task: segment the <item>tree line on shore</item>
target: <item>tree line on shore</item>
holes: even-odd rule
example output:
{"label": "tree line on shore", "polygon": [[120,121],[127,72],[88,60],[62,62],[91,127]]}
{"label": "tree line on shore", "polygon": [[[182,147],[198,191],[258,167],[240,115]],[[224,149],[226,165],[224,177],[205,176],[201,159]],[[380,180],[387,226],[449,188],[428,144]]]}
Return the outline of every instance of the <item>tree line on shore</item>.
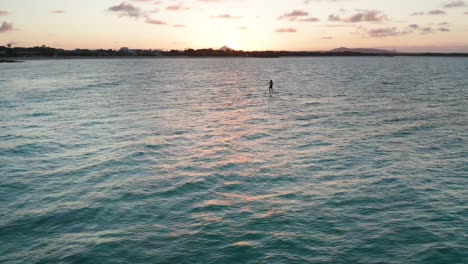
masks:
{"label": "tree line on shore", "polygon": [[133,49],[123,48],[119,50],[107,49],[98,49],[94,50],[88,49],[82,49],[68,50],[49,47],[43,45],[34,47],[18,47],[0,46],[0,57],[90,57],[178,57],[253,57],[266,58],[285,57],[324,56],[396,56],[400,55],[409,56],[468,56],[468,54],[456,53],[407,53],[381,54],[369,54],[358,52],[352,52],[348,51],[342,52],[328,52],[306,51],[250,51],[234,50],[204,49],[171,50],[167,51],[148,49]]}

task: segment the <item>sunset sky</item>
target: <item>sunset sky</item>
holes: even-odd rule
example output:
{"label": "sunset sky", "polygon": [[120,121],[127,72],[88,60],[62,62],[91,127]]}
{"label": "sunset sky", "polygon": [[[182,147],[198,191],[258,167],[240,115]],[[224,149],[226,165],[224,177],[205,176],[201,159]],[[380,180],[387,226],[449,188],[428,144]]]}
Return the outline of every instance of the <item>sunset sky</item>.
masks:
{"label": "sunset sky", "polygon": [[46,45],[64,49],[87,48],[117,48],[121,47],[163,49],[208,48],[218,48],[225,45],[235,49],[252,50],[328,50],[343,46],[349,47],[380,48],[395,49],[402,51],[468,52],[468,1],[412,0],[211,0],[126,0],[0,0],[0,45],[11,44],[15,46]]}

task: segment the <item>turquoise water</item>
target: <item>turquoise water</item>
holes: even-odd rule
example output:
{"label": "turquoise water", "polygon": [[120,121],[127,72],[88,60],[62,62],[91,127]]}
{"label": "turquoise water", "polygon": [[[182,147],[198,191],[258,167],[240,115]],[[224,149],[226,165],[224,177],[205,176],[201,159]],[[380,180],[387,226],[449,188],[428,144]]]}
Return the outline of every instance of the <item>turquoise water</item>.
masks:
{"label": "turquoise water", "polygon": [[[468,263],[468,60],[464,58],[397,58],[182,59],[125,59],[28,61],[22,64],[0,64],[0,263]],[[268,82],[272,78],[275,82],[276,95],[268,96]]]}

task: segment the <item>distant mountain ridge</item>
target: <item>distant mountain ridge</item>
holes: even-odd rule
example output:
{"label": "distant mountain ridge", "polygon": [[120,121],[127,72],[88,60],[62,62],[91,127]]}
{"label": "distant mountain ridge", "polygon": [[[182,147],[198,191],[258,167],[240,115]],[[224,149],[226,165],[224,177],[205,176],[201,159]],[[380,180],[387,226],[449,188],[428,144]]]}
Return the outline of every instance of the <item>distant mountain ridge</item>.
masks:
{"label": "distant mountain ridge", "polygon": [[393,54],[397,52],[393,51],[392,51],[380,49],[376,49],[358,48],[351,48],[341,47],[329,51],[332,52],[355,52],[367,54]]}

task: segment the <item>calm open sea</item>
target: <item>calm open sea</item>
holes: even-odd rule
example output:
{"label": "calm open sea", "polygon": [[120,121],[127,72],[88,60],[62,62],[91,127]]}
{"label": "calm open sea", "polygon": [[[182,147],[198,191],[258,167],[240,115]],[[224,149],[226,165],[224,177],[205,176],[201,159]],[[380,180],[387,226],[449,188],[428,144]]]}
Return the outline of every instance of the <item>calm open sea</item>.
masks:
{"label": "calm open sea", "polygon": [[[125,59],[49,60],[0,65],[0,263],[378,263],[468,263],[468,59],[464,58],[362,58],[201,59]],[[274,79],[276,95],[268,96],[268,81]]]}

